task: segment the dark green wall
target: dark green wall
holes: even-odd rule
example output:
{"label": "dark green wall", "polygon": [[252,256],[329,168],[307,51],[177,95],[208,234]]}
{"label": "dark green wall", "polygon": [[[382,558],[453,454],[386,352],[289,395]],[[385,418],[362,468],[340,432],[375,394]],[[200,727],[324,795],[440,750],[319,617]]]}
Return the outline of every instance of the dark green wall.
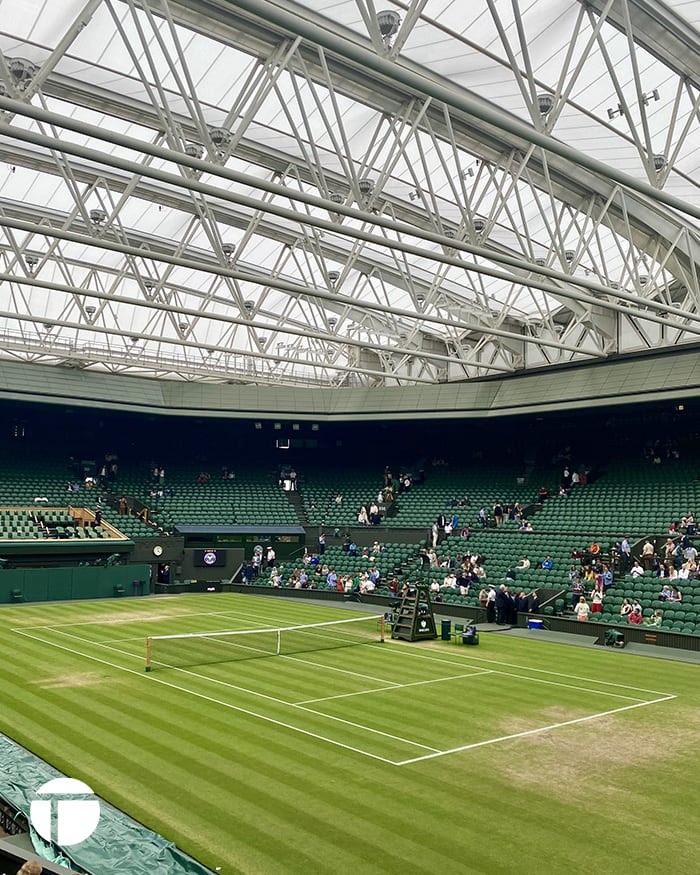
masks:
{"label": "dark green wall", "polygon": [[[110,567],[78,567],[51,569],[41,568],[2,570],[0,574],[0,604],[22,601],[29,602],[97,598],[109,598],[122,594],[126,596],[135,594],[134,580],[139,580],[144,582],[140,589],[140,594],[147,594],[149,589],[149,570],[147,565],[130,565]],[[118,591],[121,586],[123,593]]]}

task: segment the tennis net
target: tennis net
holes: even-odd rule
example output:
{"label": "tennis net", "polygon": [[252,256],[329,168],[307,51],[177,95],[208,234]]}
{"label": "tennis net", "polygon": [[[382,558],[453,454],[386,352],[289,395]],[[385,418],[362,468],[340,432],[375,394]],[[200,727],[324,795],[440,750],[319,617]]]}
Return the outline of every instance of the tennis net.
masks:
{"label": "tennis net", "polygon": [[361,617],[315,624],[272,628],[149,636],[146,643],[146,671],[162,668],[174,668],[273,656],[282,656],[384,641],[384,616],[369,615]]}

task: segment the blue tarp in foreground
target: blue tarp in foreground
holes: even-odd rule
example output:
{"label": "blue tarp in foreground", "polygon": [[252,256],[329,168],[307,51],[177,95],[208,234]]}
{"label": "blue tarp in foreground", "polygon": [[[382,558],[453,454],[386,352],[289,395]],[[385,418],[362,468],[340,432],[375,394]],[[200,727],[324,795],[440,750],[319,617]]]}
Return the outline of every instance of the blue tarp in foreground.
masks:
{"label": "blue tarp in foreground", "polygon": [[[166,872],[170,875],[212,875],[211,871],[189,857],[157,833],[152,832],[101,799],[99,823],[94,833],[84,841],[64,849],[46,841],[32,828],[32,840],[37,854],[52,862],[93,875],[149,875]],[[64,776],[51,766],[5,736],[0,734],[0,798],[29,818],[31,802],[36,798],[37,790],[47,782]]]}

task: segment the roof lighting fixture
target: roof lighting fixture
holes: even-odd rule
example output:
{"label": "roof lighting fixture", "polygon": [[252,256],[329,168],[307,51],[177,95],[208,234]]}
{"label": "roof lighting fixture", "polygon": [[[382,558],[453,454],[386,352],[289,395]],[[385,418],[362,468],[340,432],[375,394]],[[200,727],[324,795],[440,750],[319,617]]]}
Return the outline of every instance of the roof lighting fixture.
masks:
{"label": "roof lighting fixture", "polygon": [[227,146],[231,143],[232,137],[231,132],[225,128],[211,128],[209,131],[210,136],[213,144],[218,147]]}
{"label": "roof lighting fixture", "polygon": [[544,116],[548,115],[554,105],[554,98],[549,93],[545,93],[537,95],[538,108],[541,115]]}
{"label": "roof lighting fixture", "polygon": [[387,48],[391,48],[391,38],[397,34],[401,23],[401,19],[399,13],[393,10],[384,10],[377,13],[376,19],[382,39]]}
{"label": "roof lighting fixture", "polygon": [[204,153],[204,149],[201,144],[192,142],[187,142],[184,148],[185,154],[192,158],[202,159]]}
{"label": "roof lighting fixture", "polygon": [[19,88],[25,88],[28,83],[33,79],[38,69],[37,65],[26,59],[21,58],[8,59],[8,68],[11,75],[15,80]]}

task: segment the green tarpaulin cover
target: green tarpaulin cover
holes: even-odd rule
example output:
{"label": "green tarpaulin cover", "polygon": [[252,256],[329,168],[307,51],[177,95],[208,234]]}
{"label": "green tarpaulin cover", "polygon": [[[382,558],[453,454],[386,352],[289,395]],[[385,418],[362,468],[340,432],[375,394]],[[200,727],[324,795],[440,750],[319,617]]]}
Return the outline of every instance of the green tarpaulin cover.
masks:
{"label": "green tarpaulin cover", "polygon": [[[152,875],[157,872],[172,875],[211,875],[211,871],[183,853],[178,848],[158,834],[144,827],[114,807],[100,799],[100,818],[96,831],[83,842],[64,849],[47,842],[32,828],[31,836],[37,854],[50,861],[90,875]],[[64,776],[55,769],[10,739],[0,734],[0,797],[29,819],[31,803],[40,787],[49,781]]]}

